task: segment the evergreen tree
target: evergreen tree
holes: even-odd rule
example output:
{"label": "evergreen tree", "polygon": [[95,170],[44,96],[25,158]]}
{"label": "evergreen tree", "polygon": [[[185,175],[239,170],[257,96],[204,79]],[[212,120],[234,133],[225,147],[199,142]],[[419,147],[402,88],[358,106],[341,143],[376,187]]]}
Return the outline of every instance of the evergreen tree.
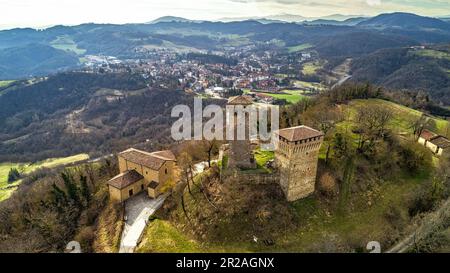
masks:
{"label": "evergreen tree", "polygon": [[7,182],[10,183],[17,181],[19,178],[20,180],[21,175],[17,168],[11,168],[8,174],[8,178]]}
{"label": "evergreen tree", "polygon": [[52,202],[56,208],[61,209],[67,202],[67,197],[66,193],[62,190],[54,183],[52,184],[52,188],[50,192]]}
{"label": "evergreen tree", "polygon": [[80,176],[80,189],[81,195],[86,202],[86,205],[88,205],[90,201],[90,190],[87,181],[87,176],[81,175]]}
{"label": "evergreen tree", "polygon": [[78,193],[78,189],[76,185],[73,177],[71,173],[67,172],[65,172],[61,174],[63,180],[67,191],[67,194],[70,200],[77,204],[80,204],[80,199]]}

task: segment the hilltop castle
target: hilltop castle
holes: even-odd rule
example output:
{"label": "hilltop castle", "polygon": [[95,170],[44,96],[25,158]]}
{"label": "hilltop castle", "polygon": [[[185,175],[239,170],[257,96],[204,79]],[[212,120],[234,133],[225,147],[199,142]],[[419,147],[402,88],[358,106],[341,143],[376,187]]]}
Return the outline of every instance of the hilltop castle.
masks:
{"label": "hilltop castle", "polygon": [[[319,151],[322,143],[324,134],[322,132],[306,126],[298,126],[279,130],[275,133],[278,140],[275,149],[275,161],[279,177],[279,183],[288,201],[294,201],[305,197],[314,192],[317,172]],[[256,168],[256,162],[253,155],[251,142],[248,138],[248,117],[239,121],[235,115],[234,123],[235,133],[237,124],[246,121],[246,140],[233,140],[229,142],[229,167],[237,169],[249,169]],[[246,107],[252,104],[251,98],[244,96],[238,96],[230,98],[227,105],[240,105]]]}
{"label": "hilltop castle", "polygon": [[[321,132],[306,126],[297,126],[276,131],[275,135],[278,139],[275,149],[275,172],[271,178],[279,183],[288,201],[294,201],[305,197],[314,192],[317,172],[319,151],[325,135]],[[110,197],[115,202],[122,202],[142,191],[146,191],[149,197],[155,198],[160,194],[163,187],[169,183],[177,183],[176,171],[176,159],[171,151],[161,151],[150,153],[131,148],[118,154],[118,159],[120,174],[108,181]],[[249,119],[247,114],[243,117],[238,117],[237,113],[226,113],[233,116],[232,120],[228,115],[227,121],[233,122],[234,138],[228,144],[223,146],[219,159],[224,164],[224,153],[227,153],[229,161],[226,167],[235,174],[242,170],[256,169],[257,165],[253,152],[254,142],[249,139]],[[228,105],[244,107],[244,109],[252,104],[251,98],[243,96],[229,98]],[[237,130],[238,124],[245,128],[245,136],[242,140],[237,138]],[[262,173],[254,172],[260,178]]]}

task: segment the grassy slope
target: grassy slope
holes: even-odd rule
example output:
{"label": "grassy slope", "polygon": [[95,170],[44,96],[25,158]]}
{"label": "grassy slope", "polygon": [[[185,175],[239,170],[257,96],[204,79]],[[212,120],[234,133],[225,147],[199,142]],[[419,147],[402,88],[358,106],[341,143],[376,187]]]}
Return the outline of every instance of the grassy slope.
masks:
{"label": "grassy slope", "polygon": [[73,52],[78,55],[82,55],[87,52],[85,51],[87,50],[78,48],[77,44],[69,37],[67,36],[59,36],[58,38],[51,42],[51,46],[57,49],[63,50],[65,51],[69,51]]}
{"label": "grassy slope", "polygon": [[195,241],[186,237],[185,235],[180,232],[167,221],[157,219],[151,222],[145,232],[144,239],[140,245],[136,252],[142,252],[146,253],[153,252],[176,252],[181,253],[198,252],[202,251],[200,245]]}
{"label": "grassy slope", "polygon": [[[25,175],[34,171],[40,168],[52,168],[76,162],[88,159],[90,157],[86,154],[80,154],[72,156],[63,158],[54,158],[34,163],[10,163],[8,162],[4,163],[0,163],[0,201],[2,201],[10,196],[11,193],[15,190],[15,186],[19,186],[17,185],[20,184],[20,180],[12,184],[8,184],[7,181],[8,174],[11,168],[22,168]],[[3,189],[9,186],[13,186],[7,189]]]}
{"label": "grassy slope", "polygon": [[444,59],[450,60],[450,53],[449,53],[442,51],[435,50],[429,49],[425,49],[414,52],[414,53],[420,56],[427,57],[431,58]]}
{"label": "grassy slope", "polygon": [[[409,108],[395,103],[383,100],[377,99],[371,99],[369,100],[355,100],[350,103],[350,110],[354,113],[355,107],[362,106],[369,104],[378,104],[387,107],[393,111],[394,115],[393,121],[391,123],[391,127],[394,131],[399,132],[410,132],[410,122],[415,120],[423,114],[420,111]],[[444,134],[449,122],[445,120],[438,118],[432,118],[436,125],[437,133]]]}
{"label": "grassy slope", "polygon": [[[291,207],[299,219],[299,227],[295,230],[290,230],[283,235],[275,238],[275,246],[268,246],[250,241],[246,242],[225,243],[215,242],[200,242],[188,237],[168,222],[160,223],[148,229],[144,245],[139,251],[164,252],[182,252],[187,250],[197,252],[265,252],[270,251],[293,252],[302,252],[323,250],[326,245],[339,245],[343,242],[350,244],[353,248],[361,251],[365,249],[365,245],[370,241],[392,241],[398,234],[386,217],[386,213],[390,207],[394,206],[399,209],[400,221],[407,221],[407,204],[419,185],[430,176],[427,170],[421,173],[416,175],[405,173],[398,174],[394,181],[386,181],[382,184],[373,186],[369,191],[356,194],[350,193],[348,205],[352,208],[343,213],[338,212],[335,205],[330,205],[314,196],[291,203]],[[370,99],[372,100],[354,100],[347,107],[350,120],[339,125],[340,129],[351,124],[351,119],[355,111],[355,107],[373,103],[384,105],[394,110],[396,115],[391,125],[392,129],[399,132],[408,131],[408,120],[420,116],[420,112],[386,101]],[[185,198],[187,204],[195,203],[190,196],[186,193]],[[257,153],[256,160],[261,161],[268,157]],[[441,128],[447,121],[436,119]],[[226,237],[233,238],[234,234],[230,230]],[[178,238],[182,238],[181,244],[177,244]],[[155,234],[164,234],[161,239]],[[382,245],[382,250],[386,249],[388,245]]]}
{"label": "grassy slope", "polygon": [[120,204],[107,203],[109,204],[106,207],[100,214],[97,219],[97,229],[95,239],[93,244],[93,248],[96,253],[115,253],[119,251],[120,242],[123,226],[123,209]]}
{"label": "grassy slope", "polygon": [[304,64],[302,69],[302,73],[306,75],[313,75],[317,72],[316,71],[322,68],[322,64],[321,64],[318,62],[309,62]]}
{"label": "grassy slope", "polygon": [[0,80],[0,87],[4,87],[9,85],[15,81],[13,80]]}

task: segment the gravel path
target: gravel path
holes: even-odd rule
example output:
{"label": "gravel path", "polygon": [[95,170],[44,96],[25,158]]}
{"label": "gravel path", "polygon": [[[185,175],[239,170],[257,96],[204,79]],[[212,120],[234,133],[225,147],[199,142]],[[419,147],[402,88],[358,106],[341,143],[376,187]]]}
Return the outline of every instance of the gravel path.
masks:
{"label": "gravel path", "polygon": [[149,198],[146,192],[143,192],[126,201],[125,206],[125,211],[126,221],[122,235],[120,246],[119,253],[132,253],[137,245],[147,224],[148,218],[158,209],[159,209],[164,202],[166,195],[162,195],[155,199]]}

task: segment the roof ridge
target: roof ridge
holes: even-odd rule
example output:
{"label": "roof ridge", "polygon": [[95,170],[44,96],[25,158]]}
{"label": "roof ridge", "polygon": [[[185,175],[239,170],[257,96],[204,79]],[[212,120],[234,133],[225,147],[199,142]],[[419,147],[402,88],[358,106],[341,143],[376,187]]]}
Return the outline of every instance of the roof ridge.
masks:
{"label": "roof ridge", "polygon": [[161,159],[168,161],[173,161],[173,159],[170,159],[170,158],[159,155],[153,154],[154,153],[150,154],[151,156]]}

